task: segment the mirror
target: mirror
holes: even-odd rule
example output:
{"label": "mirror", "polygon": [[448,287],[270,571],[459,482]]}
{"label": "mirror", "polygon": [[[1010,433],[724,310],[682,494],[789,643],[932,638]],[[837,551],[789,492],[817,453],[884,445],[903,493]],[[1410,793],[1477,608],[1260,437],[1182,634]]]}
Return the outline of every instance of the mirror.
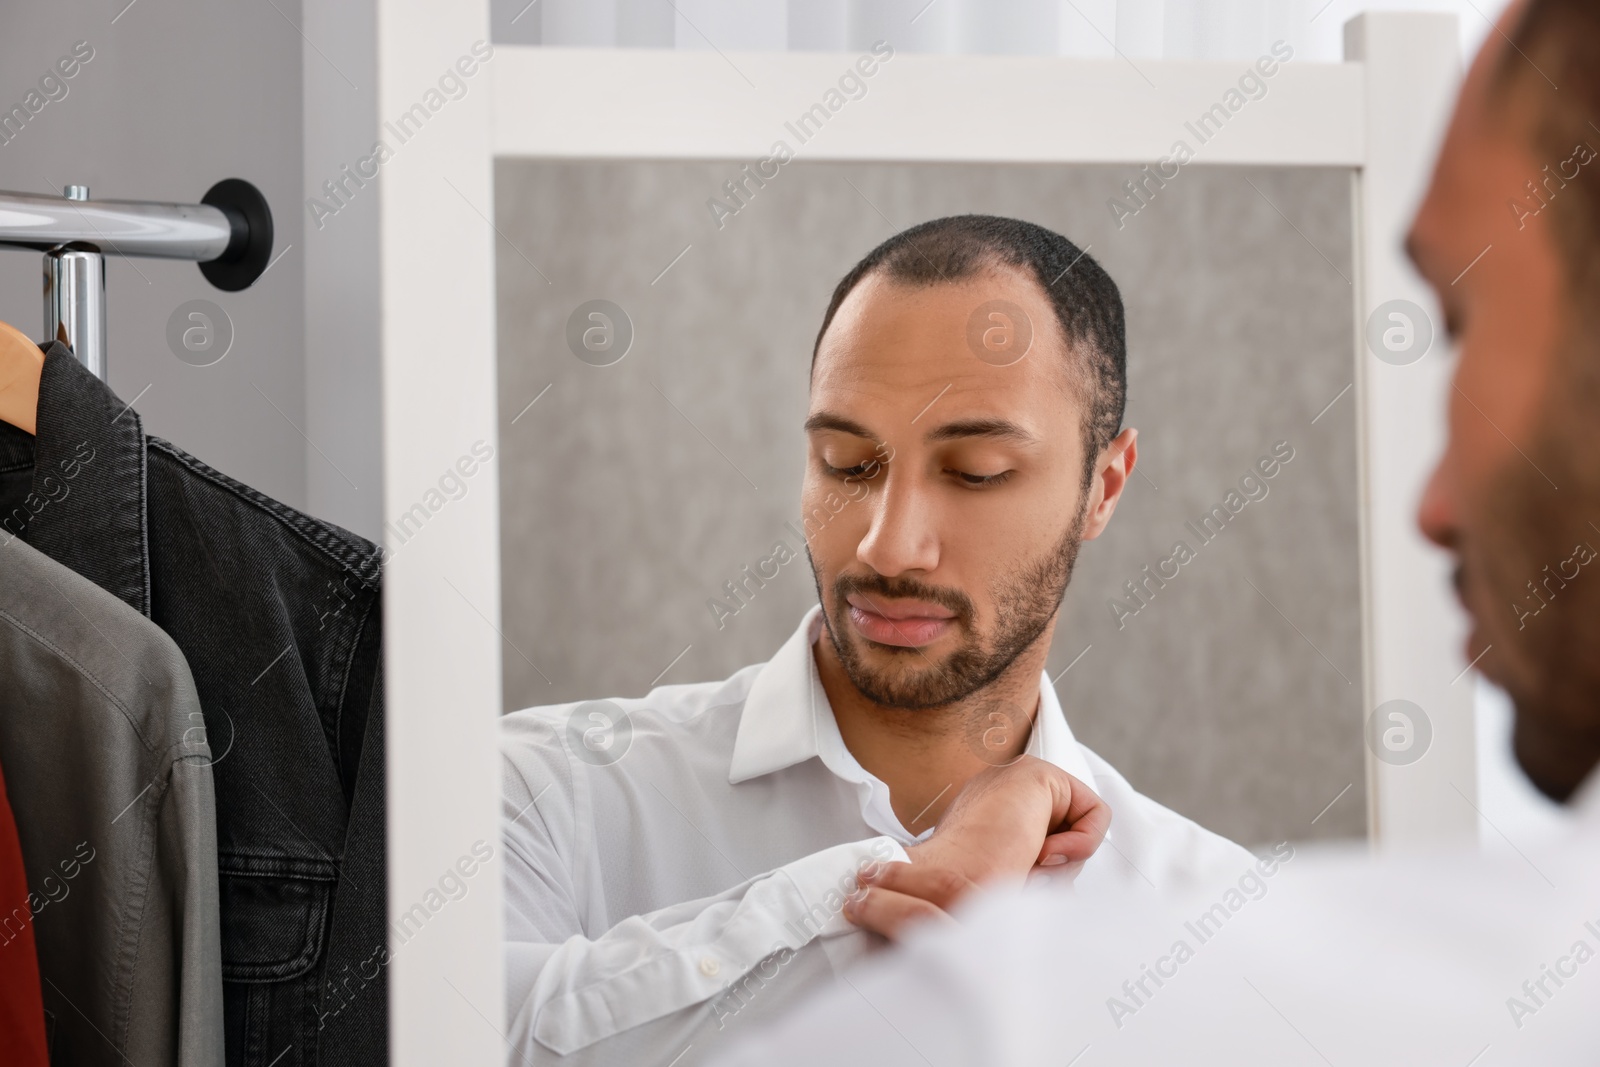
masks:
{"label": "mirror", "polygon": [[[1063,604],[1048,664],[1072,731],[1154,799],[1245,845],[1365,834],[1355,414],[1351,393],[1351,174],[1346,168],[1186,168],[1132,217],[1113,213],[1135,168],[1110,166],[789,163],[719,226],[709,202],[731,203],[722,183],[740,177],[741,161],[547,161],[501,157],[496,166],[502,584],[505,708],[646,694],[654,686],[718,679],[771,658],[817,595],[800,542],[810,350],[833,288],[856,261],[896,230],[947,215],[982,212],[1034,221],[1087,248],[1119,284],[1128,317],[1127,424],[1140,430],[1136,472],[1105,535],[1084,545]],[[581,321],[600,351],[568,344],[573,321]]]}

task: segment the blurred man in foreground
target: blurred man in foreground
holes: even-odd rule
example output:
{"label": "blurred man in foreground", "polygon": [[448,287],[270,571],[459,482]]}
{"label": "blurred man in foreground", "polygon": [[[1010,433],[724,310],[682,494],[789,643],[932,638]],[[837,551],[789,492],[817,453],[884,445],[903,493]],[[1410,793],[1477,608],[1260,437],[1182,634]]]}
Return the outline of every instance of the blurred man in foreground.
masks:
{"label": "blurred man in foreground", "polygon": [[[1474,623],[1467,653],[1516,703],[1515,754],[1531,781],[1573,812],[1561,839],[1498,859],[1467,855],[1378,864],[1333,855],[1300,861],[1293,872],[1204,896],[1128,902],[1081,923],[1075,901],[1045,890],[989,898],[954,927],[910,937],[898,957],[854,976],[732,1059],[733,1064],[1106,1064],[1111,1063],[1594,1064],[1600,1052],[1600,784],[1600,578],[1586,572],[1600,542],[1600,102],[1600,4],[1590,0],[1536,0],[1511,6],[1468,75],[1431,184],[1406,246],[1437,294],[1460,354],[1449,402],[1449,443],[1420,505],[1420,527],[1458,561],[1456,585]],[[893,864],[864,893],[915,893]]]}

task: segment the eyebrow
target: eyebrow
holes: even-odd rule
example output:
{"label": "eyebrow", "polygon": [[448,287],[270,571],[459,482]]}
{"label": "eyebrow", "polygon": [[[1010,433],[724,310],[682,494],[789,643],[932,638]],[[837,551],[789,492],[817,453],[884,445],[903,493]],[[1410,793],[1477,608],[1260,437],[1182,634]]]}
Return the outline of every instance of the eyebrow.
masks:
{"label": "eyebrow", "polygon": [[[957,420],[941,425],[925,433],[926,441],[935,442],[972,438],[986,438],[1026,445],[1036,444],[1039,438],[1015,423],[996,417]],[[861,424],[831,412],[819,412],[809,417],[803,426],[806,431],[836,431],[876,442],[878,437]]]}

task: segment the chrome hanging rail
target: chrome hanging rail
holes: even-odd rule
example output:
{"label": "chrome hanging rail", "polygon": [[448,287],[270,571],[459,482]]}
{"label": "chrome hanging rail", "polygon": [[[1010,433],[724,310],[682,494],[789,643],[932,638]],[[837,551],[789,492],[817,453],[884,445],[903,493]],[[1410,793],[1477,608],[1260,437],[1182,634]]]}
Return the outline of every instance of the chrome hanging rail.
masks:
{"label": "chrome hanging rail", "polygon": [[204,277],[220,290],[238,291],[251,285],[267,268],[273,240],[272,215],[264,198],[252,184],[240,179],[227,179],[214,185],[198,204],[89,199],[87,186],[68,185],[64,197],[0,191],[0,245],[44,252],[44,313],[46,334],[69,345],[78,359],[103,381],[106,373],[105,255],[196,260]]}

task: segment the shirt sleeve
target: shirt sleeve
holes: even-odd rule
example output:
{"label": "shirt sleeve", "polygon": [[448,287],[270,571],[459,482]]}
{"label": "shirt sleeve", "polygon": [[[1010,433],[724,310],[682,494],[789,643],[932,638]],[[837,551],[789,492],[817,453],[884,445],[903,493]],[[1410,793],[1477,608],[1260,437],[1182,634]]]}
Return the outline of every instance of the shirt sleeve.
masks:
{"label": "shirt sleeve", "polygon": [[890,837],[878,837],[829,847],[752,878],[721,893],[627,918],[594,937],[583,931],[570,864],[515,768],[508,766],[508,787],[504,792],[508,994],[512,1044],[534,1063],[548,1063],[596,1042],[722,995],[769,957],[795,951],[816,939],[837,936],[857,929],[841,914],[845,896],[854,890],[856,870],[870,861],[909,861],[904,849]]}
{"label": "shirt sleeve", "polygon": [[[177,1063],[189,1067],[224,1061],[224,1018],[219,881],[217,858],[215,801],[211,752],[204,741],[190,741],[187,736],[174,748],[183,754],[170,765],[167,797],[163,798],[157,833],[178,846],[171,851],[161,850],[157,862],[178,906],[172,918],[176,942],[178,1016],[181,1021]],[[133,1002],[136,1013],[141,1000],[137,996]]]}

